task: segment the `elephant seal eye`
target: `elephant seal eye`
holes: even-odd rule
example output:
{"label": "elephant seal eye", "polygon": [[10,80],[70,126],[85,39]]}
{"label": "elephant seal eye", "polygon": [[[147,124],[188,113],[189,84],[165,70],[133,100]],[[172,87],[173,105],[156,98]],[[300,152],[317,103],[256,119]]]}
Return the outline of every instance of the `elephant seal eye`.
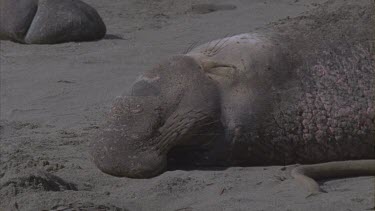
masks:
{"label": "elephant seal eye", "polygon": [[143,80],[140,80],[133,84],[132,89],[131,95],[134,96],[155,96],[159,95],[160,90],[158,89],[160,88],[151,83],[147,81]]}

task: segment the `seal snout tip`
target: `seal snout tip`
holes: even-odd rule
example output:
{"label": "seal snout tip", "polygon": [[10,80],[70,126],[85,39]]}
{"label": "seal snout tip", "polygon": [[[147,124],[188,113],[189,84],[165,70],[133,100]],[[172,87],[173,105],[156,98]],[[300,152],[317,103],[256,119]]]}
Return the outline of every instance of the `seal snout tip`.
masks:
{"label": "seal snout tip", "polygon": [[92,150],[91,156],[94,163],[101,171],[107,174],[118,177],[124,177],[141,179],[144,178],[148,178],[156,176],[163,172],[166,166],[166,155],[160,155],[155,152],[149,152],[131,153],[122,151],[121,155],[112,150],[108,151],[103,148],[99,149],[97,148]]}

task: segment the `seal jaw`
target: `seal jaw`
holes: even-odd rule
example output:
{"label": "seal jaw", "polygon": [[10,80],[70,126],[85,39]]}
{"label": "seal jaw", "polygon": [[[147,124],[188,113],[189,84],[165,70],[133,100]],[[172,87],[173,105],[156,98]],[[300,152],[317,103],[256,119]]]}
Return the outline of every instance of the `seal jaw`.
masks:
{"label": "seal jaw", "polygon": [[92,159],[96,166],[104,173],[119,177],[138,178],[148,178],[156,176],[163,172],[165,170],[167,161],[166,160],[166,156],[160,155],[155,152],[145,152],[136,154],[124,152],[124,150],[121,150],[121,155],[117,155],[117,153],[108,149],[107,147],[100,147],[96,146],[93,146],[91,154],[92,155]]}
{"label": "seal jaw", "polygon": [[[150,137],[154,133],[146,134],[141,134],[130,132],[128,130],[109,124],[98,136],[97,140],[92,143],[90,151],[91,157],[92,160],[99,169],[103,172],[117,177],[140,178],[147,178],[156,176],[164,171],[166,167],[166,155],[161,154],[160,152],[151,146],[153,141]],[[144,141],[148,139],[148,143]]]}
{"label": "seal jaw", "polygon": [[140,178],[145,178],[155,176],[163,171],[166,165],[166,157],[153,147],[155,144],[153,137],[158,136],[158,129],[162,123],[160,121],[160,110],[158,108],[159,103],[156,97],[125,96],[117,98],[109,114],[110,119],[97,135],[97,138],[91,143],[91,157],[96,166],[102,171],[108,174],[121,177]]}

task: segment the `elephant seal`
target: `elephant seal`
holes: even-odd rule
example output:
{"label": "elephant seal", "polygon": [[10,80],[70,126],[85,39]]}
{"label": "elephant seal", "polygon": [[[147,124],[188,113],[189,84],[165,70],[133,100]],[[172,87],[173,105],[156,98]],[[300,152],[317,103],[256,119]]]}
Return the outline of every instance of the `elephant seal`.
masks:
{"label": "elephant seal", "polygon": [[129,94],[118,98],[111,109],[107,123],[92,143],[91,152],[93,161],[100,170],[108,174],[136,178],[148,178],[164,172],[167,166],[245,166],[305,164],[294,169],[291,175],[306,185],[311,192],[322,191],[314,179],[341,176],[375,175],[375,77],[374,34],[374,5],[368,1],[342,1],[343,5],[336,9],[330,8],[332,0],[319,9],[299,17],[271,24],[266,28],[250,33],[237,35],[209,42],[195,48],[186,54],[174,56],[142,75],[133,85]]}
{"label": "elephant seal", "polygon": [[87,4],[79,0],[0,0],[0,40],[10,40],[21,43],[30,44],[51,44],[75,41],[89,41],[101,39],[106,35],[106,27],[96,10]]}

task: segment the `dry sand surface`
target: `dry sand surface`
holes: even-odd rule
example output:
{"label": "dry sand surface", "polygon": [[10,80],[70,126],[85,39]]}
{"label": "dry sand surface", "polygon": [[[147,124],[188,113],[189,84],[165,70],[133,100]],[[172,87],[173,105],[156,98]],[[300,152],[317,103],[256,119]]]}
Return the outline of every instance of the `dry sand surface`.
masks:
{"label": "dry sand surface", "polygon": [[[103,40],[95,42],[69,43],[54,45],[23,45],[1,40],[1,127],[0,156],[0,210],[74,210],[79,208],[89,210],[291,210],[364,210],[374,208],[374,182],[372,177],[349,178],[326,181],[322,185],[329,193],[306,198],[307,192],[293,180],[289,174],[291,167],[274,166],[270,167],[233,167],[225,169],[179,170],[170,171],[151,179],[137,179],[117,178],[101,173],[89,159],[88,148],[91,138],[102,123],[109,106],[115,97],[127,91],[133,81],[143,72],[169,56],[183,52],[195,43],[199,44],[218,38],[239,33],[248,32],[268,23],[288,16],[292,17],[318,6],[325,0],[201,0],[84,0],[98,10],[107,26],[109,35]],[[192,5],[198,2],[221,4],[218,11],[199,9],[192,10]]]}

